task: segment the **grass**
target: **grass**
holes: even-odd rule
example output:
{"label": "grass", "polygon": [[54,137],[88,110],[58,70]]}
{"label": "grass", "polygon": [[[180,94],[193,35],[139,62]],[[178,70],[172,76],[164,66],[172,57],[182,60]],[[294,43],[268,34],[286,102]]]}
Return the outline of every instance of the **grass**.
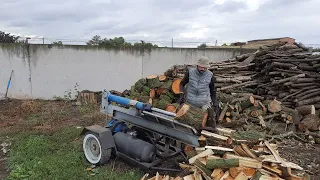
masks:
{"label": "grass", "polygon": [[[15,137],[14,145],[11,148],[8,164],[10,169],[12,170],[7,178],[8,180],[23,179],[29,180],[57,179],[111,179],[122,179],[126,180],[139,179],[144,175],[138,170],[130,170],[120,173],[119,170],[112,170],[112,166],[109,165],[97,167],[89,171],[86,169],[92,166],[86,161],[82,151],[82,145],[81,138],[79,138],[82,128],[78,129],[71,126],[69,127],[65,127],[60,129],[52,135],[36,134],[20,134]],[[113,163],[113,160],[109,161]]]}
{"label": "grass", "polygon": [[10,172],[6,179],[9,180],[46,180],[99,179],[107,180],[118,179],[130,180],[139,179],[144,175],[138,168],[132,167],[117,159],[111,159],[108,164],[90,169],[91,164],[86,161],[82,148],[82,138],[80,134],[84,126],[103,123],[104,115],[99,112],[99,108],[93,105],[87,105],[75,106],[70,102],[57,101],[55,102],[42,101],[28,102],[13,101],[4,106],[0,107],[0,114],[4,115],[0,117],[0,123],[7,122],[12,124],[0,130],[0,143],[6,141],[11,142],[10,150],[7,155],[7,164]]}

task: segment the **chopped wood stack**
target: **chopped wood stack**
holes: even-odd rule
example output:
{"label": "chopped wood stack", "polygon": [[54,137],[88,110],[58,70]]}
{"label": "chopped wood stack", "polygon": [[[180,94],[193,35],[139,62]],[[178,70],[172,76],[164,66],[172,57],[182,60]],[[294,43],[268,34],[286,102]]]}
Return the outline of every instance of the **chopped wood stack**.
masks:
{"label": "chopped wood stack", "polygon": [[[155,177],[150,177],[147,173],[141,180],[167,179],[180,180],[213,180],[249,180],[247,179],[256,180],[276,180],[293,180],[291,179],[300,180],[306,180],[309,176],[304,172],[303,168],[296,164],[289,162],[282,158],[280,156],[277,150],[277,145],[262,140],[252,145],[247,145],[246,143],[242,143],[232,146],[223,146],[205,145],[198,148],[194,148],[187,146],[184,148],[189,160],[188,164],[180,163],[179,166],[183,171],[175,177],[171,177],[167,175],[160,175],[158,172]],[[204,131],[201,132],[205,137],[200,138],[208,143],[208,139],[225,140],[232,138],[231,134],[235,131],[224,128],[219,130],[219,134],[216,134]],[[234,139],[236,141],[242,141]]]}
{"label": "chopped wood stack", "polygon": [[282,104],[293,109],[300,106],[309,105],[314,105],[316,109],[320,109],[320,73],[320,55],[313,55],[302,45],[295,43],[295,45],[288,45],[283,42],[280,43],[268,46],[262,46],[256,53],[242,55],[227,61],[216,63],[212,63],[212,69],[217,79],[217,84],[218,90],[227,93],[234,92],[247,92],[262,96],[266,99],[276,99],[282,102]]}
{"label": "chopped wood stack", "polygon": [[135,100],[142,102],[151,104],[155,107],[172,112],[176,112],[178,105],[174,103],[179,96],[177,95],[179,90],[179,83],[181,80],[181,78],[173,78],[172,76],[160,75],[151,75],[144,78],[140,79],[132,85],[130,90],[126,90],[123,92],[118,92],[113,90],[109,92],[111,93],[120,96]]}
{"label": "chopped wood stack", "polygon": [[275,99],[271,100],[267,100],[262,96],[254,95],[250,93],[234,93],[228,94],[220,92],[218,94],[220,101],[221,112],[218,118],[218,122],[221,126],[235,129],[241,131],[251,131],[262,132],[271,135],[277,135],[291,131],[297,131],[297,128],[302,131],[320,131],[320,120],[314,105],[306,105],[295,108],[296,109],[288,108],[279,101]]}

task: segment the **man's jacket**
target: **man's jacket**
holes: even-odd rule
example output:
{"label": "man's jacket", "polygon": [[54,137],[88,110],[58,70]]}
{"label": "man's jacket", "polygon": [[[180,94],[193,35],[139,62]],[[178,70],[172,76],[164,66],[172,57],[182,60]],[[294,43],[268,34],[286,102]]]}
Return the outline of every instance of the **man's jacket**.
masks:
{"label": "man's jacket", "polygon": [[191,68],[186,71],[184,78],[181,80],[180,87],[183,92],[183,87],[188,83],[186,98],[186,102],[187,102],[197,107],[201,107],[204,105],[209,104],[212,102],[215,107],[216,105],[216,92],[215,85],[214,83],[215,79],[212,72],[208,70],[206,71],[202,74],[199,72],[197,68]]}

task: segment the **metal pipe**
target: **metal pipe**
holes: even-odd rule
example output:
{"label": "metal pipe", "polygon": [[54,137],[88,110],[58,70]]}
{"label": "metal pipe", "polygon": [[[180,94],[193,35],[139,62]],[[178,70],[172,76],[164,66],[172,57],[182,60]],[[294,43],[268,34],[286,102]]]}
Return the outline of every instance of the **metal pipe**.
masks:
{"label": "metal pipe", "polygon": [[144,110],[144,103],[137,101],[126,98],[119,96],[114,95],[107,91],[105,91],[107,95],[107,97],[106,95],[108,101],[111,102],[115,102],[122,105],[129,106],[131,105],[136,107],[136,108],[140,110]]}
{"label": "metal pipe", "polygon": [[176,117],[176,114],[171,112],[156,108],[151,108],[151,110],[156,112],[164,114],[170,116]]}

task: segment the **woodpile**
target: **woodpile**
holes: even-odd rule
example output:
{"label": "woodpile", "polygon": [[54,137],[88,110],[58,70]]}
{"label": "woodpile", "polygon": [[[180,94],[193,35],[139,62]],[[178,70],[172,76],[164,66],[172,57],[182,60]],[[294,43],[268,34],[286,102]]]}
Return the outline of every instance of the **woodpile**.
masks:
{"label": "woodpile", "polygon": [[[267,135],[277,135],[284,132],[295,131],[298,129],[308,133],[311,131],[318,131],[320,127],[319,113],[320,107],[320,55],[314,55],[307,50],[302,44],[287,45],[284,41],[277,44],[269,45],[260,47],[255,53],[244,54],[228,60],[220,62],[212,62],[209,69],[213,72],[216,79],[216,85],[220,110],[218,116],[218,120],[221,126],[233,128],[240,130],[267,131]],[[187,69],[194,65],[175,65],[161,75],[152,75],[138,81],[132,86],[130,91],[125,91],[127,97],[149,103],[158,108],[177,113],[177,120],[196,127],[197,128],[204,124],[207,114],[199,109],[192,107],[187,104],[179,104],[180,83]]]}
{"label": "woodpile", "polygon": [[[288,45],[284,41],[277,44],[262,46],[254,53],[240,55],[225,61],[211,63],[210,70],[214,73],[219,107],[217,118],[219,128],[217,134],[206,131],[200,131],[201,135],[199,140],[201,147],[197,148],[190,148],[184,149],[190,159],[188,164],[180,164],[181,169],[185,169],[184,173],[174,177],[157,174],[152,178],[147,174],[141,179],[182,179],[186,180],[211,179],[234,179],[238,180],[249,179],[255,180],[259,179],[276,180],[286,179],[303,180],[307,178],[303,175],[301,167],[285,160],[278,154],[276,142],[287,138],[291,138],[308,143],[320,143],[320,92],[320,55],[313,55],[301,44]],[[205,124],[207,113],[186,103],[179,104],[180,90],[180,83],[188,67],[194,65],[175,65],[161,75],[152,75],[138,81],[128,90],[121,93],[112,92],[119,95],[151,104],[155,107],[176,113],[176,120],[191,125],[197,129]]]}
{"label": "woodpile", "polygon": [[189,159],[189,163],[179,163],[179,165],[182,170],[176,177],[171,177],[167,175],[161,175],[158,173],[153,177],[149,177],[149,174],[145,174],[141,180],[156,180],[154,179],[162,180],[166,179],[171,180],[232,180],[292,180],[306,180],[308,177],[303,168],[296,164],[289,162],[281,157],[277,149],[277,145],[263,140],[258,141],[256,144],[248,145],[240,140],[234,139],[236,141],[241,142],[232,146],[228,143],[219,146],[207,144],[213,140],[218,140],[222,142],[232,138],[232,134],[234,131],[230,129],[223,128],[219,130],[219,134],[216,134],[205,131],[200,132],[204,136],[200,139],[206,142],[206,145],[198,148],[194,148],[187,146],[184,149]]}

